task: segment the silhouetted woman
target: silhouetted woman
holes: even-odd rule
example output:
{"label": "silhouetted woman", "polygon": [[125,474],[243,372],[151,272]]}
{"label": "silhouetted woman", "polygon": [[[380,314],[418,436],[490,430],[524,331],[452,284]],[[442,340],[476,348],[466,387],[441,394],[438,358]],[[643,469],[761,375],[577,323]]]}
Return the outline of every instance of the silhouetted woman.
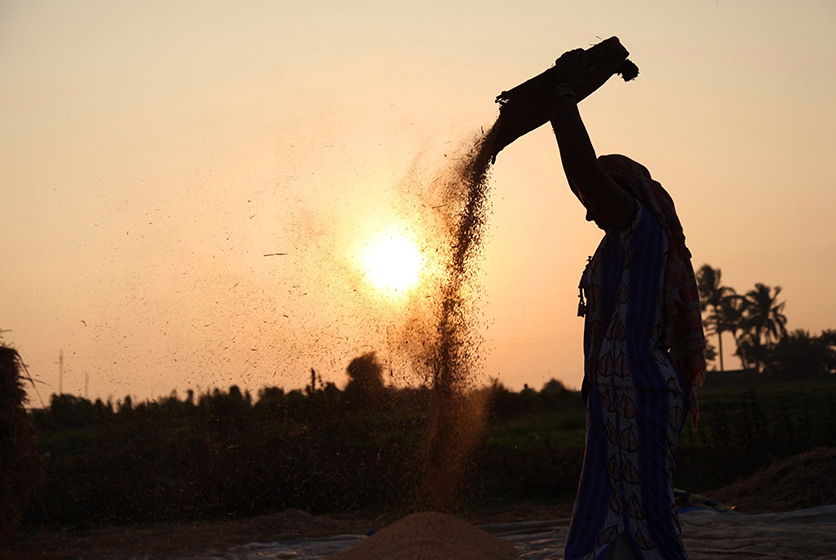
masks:
{"label": "silhouetted woman", "polygon": [[565,559],[637,558],[673,560],[686,558],[673,493],[676,446],[689,408],[695,425],[699,413],[694,389],[705,378],[704,340],[696,282],[681,227],[671,198],[645,167],[620,154],[597,157],[579,114],[573,88],[584,71],[582,51],[569,51],[558,60],[557,71],[563,83],[555,90],[552,122],[569,185],[586,209],[588,219],[607,232],[582,274],[580,313],[585,316],[584,345],[585,366],[582,392],[587,412],[587,432],[584,465],[565,551]]}

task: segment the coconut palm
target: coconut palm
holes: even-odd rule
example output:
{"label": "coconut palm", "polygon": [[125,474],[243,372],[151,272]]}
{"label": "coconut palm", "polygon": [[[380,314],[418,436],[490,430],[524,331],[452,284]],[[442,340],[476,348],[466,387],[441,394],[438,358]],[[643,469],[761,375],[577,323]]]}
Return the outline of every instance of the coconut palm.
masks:
{"label": "coconut palm", "polygon": [[743,324],[744,328],[750,329],[769,346],[787,334],[786,326],[787,318],[782,312],[786,302],[777,303],[777,298],[781,290],[780,286],[775,287],[774,291],[766,285],[757,283],[754,290],[750,291],[744,296],[748,302],[745,319]]}
{"label": "coconut palm", "polygon": [[745,296],[745,305],[741,325],[746,343],[743,348],[738,343],[738,351],[741,358],[753,364],[760,370],[760,366],[765,362],[768,351],[778,340],[787,334],[786,325],[787,319],[783,312],[785,302],[776,302],[782,287],[771,288],[763,284],[757,283],[754,290],[749,291]]}
{"label": "coconut palm", "polygon": [[709,264],[705,264],[696,272],[700,297],[701,310],[709,313],[703,321],[709,334],[718,334],[718,350],[720,371],[724,371],[722,333],[726,331],[736,332],[739,324],[739,317],[735,320],[734,311],[740,307],[733,304],[733,299],[738,297],[732,287],[721,286],[721,269],[713,269]]}
{"label": "coconut palm", "polygon": [[749,304],[747,299],[743,296],[736,293],[733,289],[729,288],[729,294],[723,298],[717,311],[717,320],[724,332],[730,332],[737,344],[739,341],[738,331],[742,331],[745,314]]}

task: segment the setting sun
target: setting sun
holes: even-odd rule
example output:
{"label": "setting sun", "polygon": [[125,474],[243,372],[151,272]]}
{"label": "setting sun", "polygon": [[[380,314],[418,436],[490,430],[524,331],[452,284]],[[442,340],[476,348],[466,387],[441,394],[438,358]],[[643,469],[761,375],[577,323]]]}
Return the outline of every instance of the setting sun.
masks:
{"label": "setting sun", "polygon": [[363,257],[363,267],[365,276],[375,287],[393,292],[402,292],[411,288],[419,283],[419,274],[423,265],[424,258],[417,244],[407,236],[399,232],[382,234],[367,244]]}

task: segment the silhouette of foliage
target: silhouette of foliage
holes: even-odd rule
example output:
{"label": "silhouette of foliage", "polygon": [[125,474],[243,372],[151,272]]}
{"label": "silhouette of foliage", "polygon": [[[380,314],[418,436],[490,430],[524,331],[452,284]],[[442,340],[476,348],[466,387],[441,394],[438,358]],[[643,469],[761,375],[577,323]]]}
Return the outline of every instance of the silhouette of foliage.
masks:
{"label": "silhouette of foliage", "polygon": [[754,288],[746,294],[742,320],[740,325],[745,334],[738,341],[738,354],[744,363],[755,367],[758,371],[762,371],[763,367],[769,360],[769,353],[774,345],[779,339],[787,334],[786,325],[787,320],[783,312],[785,302],[778,303],[777,298],[781,290],[780,286],[773,288],[759,283]]}
{"label": "silhouette of foliage", "polygon": [[384,396],[385,390],[383,380],[383,367],[379,362],[375,352],[370,352],[354,359],[350,362],[346,370],[350,380],[346,388],[345,395],[347,406],[358,409],[368,409],[380,405],[380,401]]}
{"label": "silhouette of foliage", "polygon": [[750,368],[778,379],[809,378],[835,372],[832,331],[825,331],[817,338],[802,329],[789,335],[786,328],[787,318],[784,312],[785,302],[777,301],[782,287],[772,287],[759,283],[744,295],[737,294],[734,289],[721,285],[721,271],[705,264],[697,272],[705,328],[707,334],[718,334],[720,369],[723,370],[722,333],[731,332],[736,344],[735,354],[740,358],[744,368]]}
{"label": "silhouette of foliage", "polygon": [[[696,275],[700,296],[701,310],[708,313],[704,320],[707,334],[717,334],[718,340],[718,353],[721,371],[724,371],[722,336],[723,332],[733,331],[738,324],[728,311],[733,308],[730,301],[736,297],[735,289],[721,285],[721,270],[712,268],[709,264],[705,264],[697,271]],[[712,360],[712,356],[706,355],[706,360]]]}
{"label": "silhouette of foliage", "polygon": [[718,488],[750,475],[773,460],[808,451],[816,447],[836,447],[833,384],[818,386],[790,388],[781,385],[767,386],[759,393],[748,389],[738,397],[710,392],[701,398],[701,408],[707,420],[698,432],[685,430],[680,441],[677,480],[682,487],[705,490]]}
{"label": "silhouette of foliage", "polygon": [[[93,402],[67,395],[54,396],[46,409],[30,411],[31,422],[37,427],[48,471],[42,506],[28,510],[26,523],[57,526],[87,523],[138,523],[251,516],[293,508],[319,513],[369,508],[401,511],[411,509],[419,472],[431,394],[428,388],[396,388],[373,385],[386,395],[371,407],[360,408],[339,387],[316,380],[304,390],[287,391],[278,387],[262,387],[255,399],[235,386],[180,398],[175,394],[152,401]],[[516,393],[494,382],[487,428],[475,451],[463,495],[476,505],[517,501],[571,501],[576,490],[583,458],[585,411],[580,395],[552,379],[539,391],[528,389]],[[771,459],[823,445],[836,445],[833,391],[801,388],[792,391],[743,394],[743,399],[705,390],[700,401],[707,420],[698,433],[686,430],[680,443],[677,484],[696,492],[720,487],[763,466]],[[375,360],[361,361],[375,374]]]}
{"label": "silhouette of foliage", "polygon": [[819,336],[812,336],[809,331],[799,329],[781,338],[770,351],[767,357],[766,370],[772,378],[779,380],[806,379],[818,377],[824,377],[836,373],[836,331],[826,330]]}

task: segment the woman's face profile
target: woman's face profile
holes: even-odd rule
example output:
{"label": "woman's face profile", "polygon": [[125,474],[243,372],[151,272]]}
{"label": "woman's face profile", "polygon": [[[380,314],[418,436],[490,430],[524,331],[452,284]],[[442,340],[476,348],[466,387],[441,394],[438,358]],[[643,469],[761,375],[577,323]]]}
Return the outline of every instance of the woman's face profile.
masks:
{"label": "woman's face profile", "polygon": [[589,222],[594,222],[598,228],[606,232],[612,224],[608,224],[602,219],[601,219],[596,210],[589,202],[585,200],[580,191],[571,186],[572,191],[587,211],[585,219]]}

